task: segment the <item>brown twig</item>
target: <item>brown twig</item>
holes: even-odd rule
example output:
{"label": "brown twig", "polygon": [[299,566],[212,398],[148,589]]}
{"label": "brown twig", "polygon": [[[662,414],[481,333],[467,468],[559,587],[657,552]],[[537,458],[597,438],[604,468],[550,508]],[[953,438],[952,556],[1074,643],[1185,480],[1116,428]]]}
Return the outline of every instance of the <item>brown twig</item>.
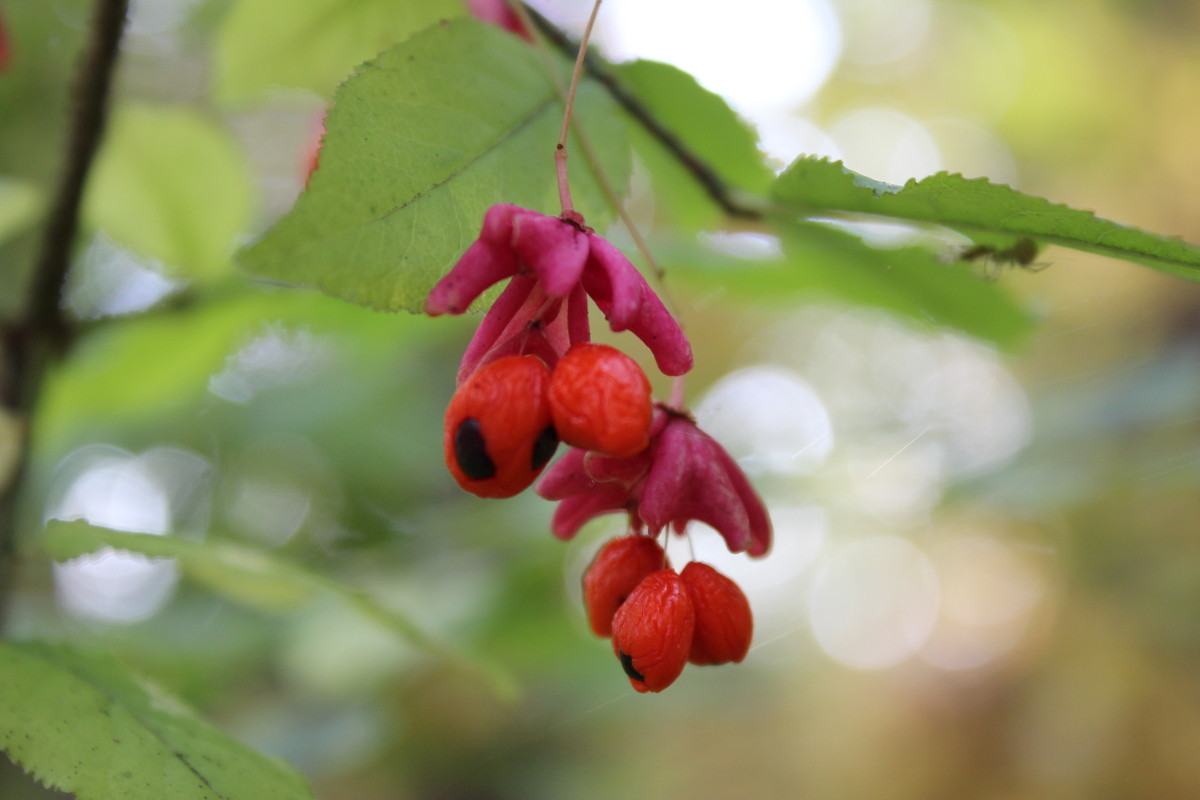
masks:
{"label": "brown twig", "polygon": [[60,300],[63,282],[70,264],[70,252],[74,241],[85,182],[105,127],[109,94],[120,41],[127,12],[128,0],[98,0],[87,52],[80,70],[68,135],[67,156],[45,230],[41,253],[36,266],[28,309],[30,323],[45,330],[63,327]]}
{"label": "brown twig", "polygon": [[17,437],[15,463],[8,475],[0,475],[0,623],[10,598],[13,582],[19,495],[27,474],[31,444],[29,419],[37,402],[47,364],[64,353],[69,341],[69,326],[62,309],[61,296],[78,227],[80,207],[87,178],[104,131],[112,79],[128,9],[128,0],[96,0],[91,30],[80,67],[67,132],[66,155],[50,209],[22,317],[8,327],[3,338],[3,371],[0,375],[0,413],[6,414]]}
{"label": "brown twig", "polygon": [[[715,203],[728,215],[745,219],[761,219],[763,215],[761,211],[738,202],[729,187],[704,160],[691,151],[676,134],[661,123],[654,114],[589,52],[584,58],[584,68],[588,75],[600,84],[626,112],[636,119],[648,133],[660,142],[693,176]],[[574,57],[579,47],[560,29],[537,12],[526,5],[526,9],[541,33],[561,51],[569,57]]]}

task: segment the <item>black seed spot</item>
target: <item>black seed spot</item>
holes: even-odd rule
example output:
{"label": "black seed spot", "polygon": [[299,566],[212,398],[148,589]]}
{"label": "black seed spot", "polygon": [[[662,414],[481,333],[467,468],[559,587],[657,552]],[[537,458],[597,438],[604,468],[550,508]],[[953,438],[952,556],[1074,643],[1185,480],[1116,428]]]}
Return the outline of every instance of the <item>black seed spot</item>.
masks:
{"label": "black seed spot", "polygon": [[460,468],[471,480],[482,480],[493,477],[496,473],[495,465],[487,453],[485,442],[478,421],[469,417],[461,423],[455,434],[454,444],[455,456]]}
{"label": "black seed spot", "polygon": [[556,432],[552,426],[548,426],[539,434],[532,451],[532,470],[537,471],[542,469],[555,452],[559,442]]}
{"label": "black seed spot", "polygon": [[635,680],[645,682],[644,676],[635,669],[632,662],[632,657],[622,651],[618,651],[620,663],[628,677]]}

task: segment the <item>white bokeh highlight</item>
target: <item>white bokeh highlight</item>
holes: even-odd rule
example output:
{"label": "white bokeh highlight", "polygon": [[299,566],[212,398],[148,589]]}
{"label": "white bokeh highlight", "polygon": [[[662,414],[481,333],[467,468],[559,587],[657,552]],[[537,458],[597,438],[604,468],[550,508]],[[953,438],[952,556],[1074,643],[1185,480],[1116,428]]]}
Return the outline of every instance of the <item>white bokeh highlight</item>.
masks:
{"label": "white bokeh highlight", "polygon": [[751,112],[799,104],[810,98],[828,80],[841,49],[840,24],[829,0],[740,0],[735,13],[722,13],[711,7],[681,4],[675,0],[608,0],[599,24],[599,40],[606,53],[617,59],[645,58],[671,63],[692,74],[703,86],[723,96],[738,111]]}
{"label": "white bokeh highlight", "polygon": [[834,445],[833,429],[829,416],[816,392],[798,373],[779,366],[760,365],[740,369],[724,377],[711,388],[694,410],[699,426],[713,437],[749,472],[809,473],[827,459]]}
{"label": "white bokeh highlight", "polygon": [[950,671],[970,670],[982,667],[1000,658],[1016,647],[1028,629],[1032,616],[1047,594],[1044,579],[1034,567],[1007,543],[986,534],[969,533],[949,539],[930,553],[942,587],[941,610],[937,626],[921,651],[921,659],[933,666]]}
{"label": "white bokeh highlight", "polygon": [[260,392],[306,381],[334,359],[333,349],[325,339],[304,329],[292,329],[280,324],[269,324],[256,336],[228,357],[223,369],[210,377],[208,390],[222,399],[239,404],[249,403]]}
{"label": "white bokeh highlight", "polygon": [[922,124],[897,110],[881,107],[869,107],[852,110],[840,116],[829,126],[828,132],[850,169],[888,183],[902,185],[910,179],[927,177],[943,167],[937,144]]}
{"label": "white bokeh highlight", "polygon": [[[49,519],[86,520],[90,525],[124,531],[162,535],[170,533],[176,521],[172,501],[193,492],[208,471],[208,463],[196,455],[172,448],[155,448],[139,456],[108,446],[88,446],[70,455],[61,465],[47,515]],[[108,548],[54,566],[56,596],[63,612],[78,619],[104,623],[131,624],[153,616],[169,601],[179,577],[179,567],[174,561]]]}
{"label": "white bokeh highlight", "polygon": [[844,55],[847,60],[857,65],[878,66],[889,65],[913,53],[926,41],[931,26],[932,8],[931,0],[839,0],[838,9],[845,33]]}
{"label": "white bokeh highlight", "polygon": [[76,317],[90,319],[130,314],[148,309],[185,286],[187,282],[168,277],[162,264],[151,259],[142,258],[117,244],[101,233],[93,236],[72,268],[64,298],[65,304]]}
{"label": "white bokeh highlight", "polygon": [[907,540],[894,536],[873,536],[843,546],[826,559],[819,570],[809,596],[808,609],[815,639],[825,653],[843,665],[862,670],[875,670],[895,666],[917,653],[929,637],[938,616],[940,589],[938,576],[928,557]]}

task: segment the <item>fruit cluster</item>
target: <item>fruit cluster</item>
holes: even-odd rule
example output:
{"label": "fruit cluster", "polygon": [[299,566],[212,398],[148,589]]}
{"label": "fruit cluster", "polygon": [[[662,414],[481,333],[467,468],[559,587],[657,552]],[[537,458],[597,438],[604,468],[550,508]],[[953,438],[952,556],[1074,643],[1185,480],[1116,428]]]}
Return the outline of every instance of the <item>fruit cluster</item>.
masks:
{"label": "fruit cluster", "polygon": [[734,582],[707,564],[692,561],[678,574],[670,566],[663,550],[652,537],[632,534],[609,541],[599,552],[583,576],[583,595],[591,628],[597,636],[612,637],[614,650],[633,687],[639,692],[660,692],[675,681],[688,661],[699,666],[741,662],[749,650],[753,626],[749,602]]}
{"label": "fruit cluster", "polygon": [[627,512],[631,534],[606,544],[583,578],[589,621],[597,635],[612,636],[615,653],[636,690],[659,692],[678,678],[685,664],[741,662],[749,648],[753,624],[748,602],[736,584],[707,565],[693,562],[676,574],[654,537],[670,528],[682,534],[693,519],[716,528],[731,551],[763,556],[770,547],[771,525],[765,507],[734,460],[680,408],[652,402],[650,381],[635,361],[615,348],[591,342],[587,303],[590,297],[615,332],[629,330],[646,344],[664,375],[681,376],[693,366],[691,347],[678,325],[634,265],[572,212],[551,217],[509,205],[496,205],[487,212],[480,236],[427,297],[427,314],[460,314],[492,284],[509,280],[466,348],[458,373],[458,386],[445,416],[444,447],[448,469],[462,488],[483,498],[511,497],[533,484],[562,441],[571,448],[540,480],[536,489],[542,497],[560,502],[551,527],[558,538],[570,539],[589,518],[615,511]]}

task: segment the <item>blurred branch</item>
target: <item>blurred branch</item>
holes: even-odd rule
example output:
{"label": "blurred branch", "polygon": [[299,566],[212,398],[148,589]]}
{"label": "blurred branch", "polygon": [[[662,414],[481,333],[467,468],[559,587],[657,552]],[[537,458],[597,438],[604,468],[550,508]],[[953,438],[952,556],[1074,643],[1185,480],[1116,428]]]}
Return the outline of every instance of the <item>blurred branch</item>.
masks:
{"label": "blurred branch", "polygon": [[[747,219],[760,219],[763,215],[762,211],[737,201],[733,190],[720,178],[712,167],[688,148],[676,134],[661,123],[654,114],[589,52],[584,58],[584,68],[588,75],[601,84],[614,100],[642,125],[648,133],[660,142],[700,184],[713,201],[729,216]],[[556,26],[532,8],[525,6],[527,12],[542,34],[569,58],[574,58],[579,46]]]}
{"label": "blurred branch", "polygon": [[0,623],[12,589],[19,494],[29,468],[31,415],[35,407],[47,365],[65,352],[69,343],[69,325],[62,311],[61,296],[78,227],[80,207],[86,181],[105,128],[109,96],[129,0],[97,0],[88,41],[79,70],[67,131],[66,156],[48,217],[22,317],[5,330],[0,378],[0,409],[16,439],[14,460],[6,474],[0,474]]}

